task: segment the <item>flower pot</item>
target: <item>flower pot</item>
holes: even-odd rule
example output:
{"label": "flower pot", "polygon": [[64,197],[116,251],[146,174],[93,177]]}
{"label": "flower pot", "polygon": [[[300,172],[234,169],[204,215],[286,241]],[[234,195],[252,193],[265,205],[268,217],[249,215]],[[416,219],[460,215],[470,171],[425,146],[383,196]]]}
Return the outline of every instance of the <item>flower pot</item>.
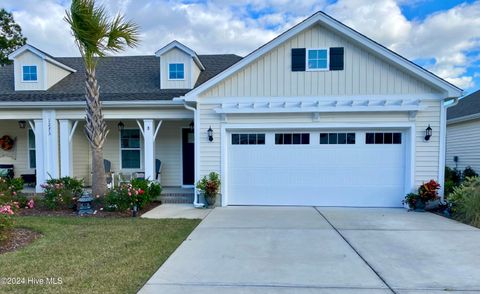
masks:
{"label": "flower pot", "polygon": [[421,200],[417,200],[415,203],[415,207],[414,211],[421,212],[425,212],[426,204],[425,202]]}
{"label": "flower pot", "polygon": [[209,195],[205,194],[205,200],[208,206],[211,207],[209,206],[214,206],[216,202],[216,195]]}

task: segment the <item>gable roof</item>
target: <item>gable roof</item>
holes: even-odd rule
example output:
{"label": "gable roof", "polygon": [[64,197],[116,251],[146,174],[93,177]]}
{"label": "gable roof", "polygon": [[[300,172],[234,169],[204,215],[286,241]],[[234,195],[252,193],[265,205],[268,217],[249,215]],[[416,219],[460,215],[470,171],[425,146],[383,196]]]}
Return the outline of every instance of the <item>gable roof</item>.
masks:
{"label": "gable roof", "polygon": [[[97,77],[99,82],[102,101],[157,100],[168,100],[185,95],[191,89],[160,89],[160,69],[158,57],[151,55],[149,56],[122,56],[104,57],[99,60],[97,67]],[[84,101],[84,67],[83,60],[79,57],[54,58],[59,62],[77,70],[63,79],[46,91],[14,91],[14,65],[8,65],[0,68],[0,102],[63,102]],[[205,70],[201,72],[197,83],[208,80],[241,59],[238,55],[227,54],[225,55],[198,55],[199,58],[205,66]]]}
{"label": "gable roof", "polygon": [[447,120],[451,121],[456,120],[465,120],[477,118],[480,118],[480,90],[475,92],[464,97],[459,100],[458,104],[452,107],[448,108],[447,113]]}
{"label": "gable roof", "polygon": [[158,50],[155,54],[158,57],[162,57],[160,56],[175,48],[177,48],[182,51],[191,56],[194,60],[197,65],[202,71],[206,69],[205,68],[195,51],[184,45],[178,41],[176,40],[175,40]]}
{"label": "gable roof", "polygon": [[207,82],[198,87],[186,94],[185,99],[191,101],[195,100],[197,95],[219,83],[256,60],[260,57],[289,39],[314,25],[319,23],[348,38],[353,40],[380,55],[390,60],[397,65],[423,81],[445,92],[445,98],[450,97],[461,97],[463,90],[401,56],[333,18],[323,12],[319,11],[275,38],[269,42],[255,50],[238,62]]}
{"label": "gable roof", "polygon": [[33,53],[43,59],[57,66],[73,73],[77,71],[76,70],[62,63],[47,53],[29,44],[25,44],[25,45],[21,47],[15,51],[11,53],[8,57],[12,60],[26,51],[29,51]]}

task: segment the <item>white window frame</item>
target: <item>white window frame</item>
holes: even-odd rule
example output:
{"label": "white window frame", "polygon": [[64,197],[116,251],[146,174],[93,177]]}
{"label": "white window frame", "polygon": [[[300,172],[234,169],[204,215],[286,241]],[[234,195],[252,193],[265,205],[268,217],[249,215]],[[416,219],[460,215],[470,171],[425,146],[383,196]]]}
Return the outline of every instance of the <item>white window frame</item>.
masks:
{"label": "white window frame", "polygon": [[[27,152],[28,168],[31,169],[36,169],[36,167],[32,167],[31,165],[30,156],[30,151],[32,151],[32,150],[36,152],[36,145],[35,148],[31,148],[30,145],[30,137],[29,135],[30,131],[33,132],[35,138],[35,133],[32,128],[28,128],[27,131]],[[34,139],[34,144],[36,143]]]}
{"label": "white window frame", "polygon": [[[21,67],[21,82],[24,83],[38,83],[39,79],[39,74],[38,67],[39,69],[38,65],[34,64],[22,64]],[[24,67],[28,67],[26,66],[30,67],[34,67],[36,68],[37,78],[36,80],[24,80]]]}
{"label": "white window frame", "polygon": [[[306,54],[305,67],[306,71],[329,71],[330,65],[330,59],[329,48],[308,48]],[[326,68],[310,68],[309,65],[309,52],[312,51],[317,51],[319,50],[326,50],[327,54],[327,60],[326,58],[327,63]]]}
{"label": "white window frame", "polygon": [[[130,171],[139,171],[139,172],[144,170],[143,165],[143,143],[141,130],[138,128],[124,128],[123,130],[138,130],[139,134],[140,134],[139,141],[139,148],[123,148],[121,142],[121,138],[122,140],[121,134],[122,130],[118,131],[119,137],[119,156],[120,164],[119,162],[120,168],[121,170]],[[123,166],[122,155],[122,151],[125,150],[139,150],[140,152],[140,164],[139,168],[124,168]]]}
{"label": "white window frame", "polygon": [[[168,63],[167,72],[167,77],[169,81],[184,81],[186,76],[186,68],[185,63],[181,62],[170,62],[172,63]],[[178,78],[170,78],[170,65],[172,65],[173,64],[182,64],[184,69],[184,71],[183,69],[184,74],[182,79]]]}

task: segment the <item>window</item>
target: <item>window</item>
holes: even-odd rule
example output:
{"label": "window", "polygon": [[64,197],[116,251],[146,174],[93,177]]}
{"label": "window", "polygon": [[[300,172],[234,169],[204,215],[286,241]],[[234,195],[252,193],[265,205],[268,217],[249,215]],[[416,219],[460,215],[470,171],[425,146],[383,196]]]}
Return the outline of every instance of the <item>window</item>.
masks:
{"label": "window", "polygon": [[37,81],[37,66],[23,66],[22,71],[23,69],[23,81]]}
{"label": "window", "polygon": [[298,145],[306,145],[310,144],[310,134],[308,133],[277,133],[279,134],[275,134],[275,144],[278,145],[293,145],[291,144]]}
{"label": "window", "polygon": [[328,70],[329,62],[328,53],[328,49],[308,49],[307,54],[307,70]]}
{"label": "window", "polygon": [[140,135],[140,131],[137,129],[125,129],[121,131],[120,139],[121,159],[121,168],[126,169],[141,168],[141,160]]}
{"label": "window", "polygon": [[355,133],[320,133],[320,144],[355,144],[356,137]]}
{"label": "window", "polygon": [[182,63],[171,63],[173,64],[169,64],[169,79],[172,80],[183,80],[184,78],[184,64]]}
{"label": "window", "polygon": [[35,135],[33,130],[29,128],[28,133],[28,152],[29,164],[29,168],[33,169],[36,168],[36,160],[35,141]]}
{"label": "window", "polygon": [[368,144],[401,144],[402,142],[402,137],[401,133],[397,132],[398,133],[387,133],[379,132],[381,133],[376,132],[378,133],[366,133],[366,138],[365,143]]}
{"label": "window", "polygon": [[232,145],[264,145],[265,143],[265,134],[232,134]]}

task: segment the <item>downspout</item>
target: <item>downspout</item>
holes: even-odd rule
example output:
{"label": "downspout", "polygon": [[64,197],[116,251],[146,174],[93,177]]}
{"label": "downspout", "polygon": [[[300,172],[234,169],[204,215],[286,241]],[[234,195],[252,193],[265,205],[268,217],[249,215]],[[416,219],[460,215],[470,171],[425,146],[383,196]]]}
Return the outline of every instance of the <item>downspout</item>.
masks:
{"label": "downspout", "polygon": [[[445,175],[446,153],[446,125],[447,125],[446,121],[446,117],[447,109],[454,106],[458,104],[459,98],[458,97],[454,98],[446,98],[442,100],[442,104],[440,116],[440,145],[439,166],[439,170],[438,179],[441,186],[440,191],[441,201],[444,202],[444,189]],[[445,104],[452,100],[453,100],[453,103]]]}
{"label": "downspout", "polygon": [[[198,116],[199,114],[196,108],[193,107],[186,104],[186,101],[183,100],[185,109],[192,111],[194,115],[194,136],[195,140],[194,153],[194,160],[195,164],[194,177],[194,185],[198,182],[199,178],[199,161],[200,163],[199,156],[200,155],[199,148],[200,128]],[[204,208],[206,204],[199,202],[198,192],[196,188],[194,188],[194,200],[193,204],[195,208]]]}

